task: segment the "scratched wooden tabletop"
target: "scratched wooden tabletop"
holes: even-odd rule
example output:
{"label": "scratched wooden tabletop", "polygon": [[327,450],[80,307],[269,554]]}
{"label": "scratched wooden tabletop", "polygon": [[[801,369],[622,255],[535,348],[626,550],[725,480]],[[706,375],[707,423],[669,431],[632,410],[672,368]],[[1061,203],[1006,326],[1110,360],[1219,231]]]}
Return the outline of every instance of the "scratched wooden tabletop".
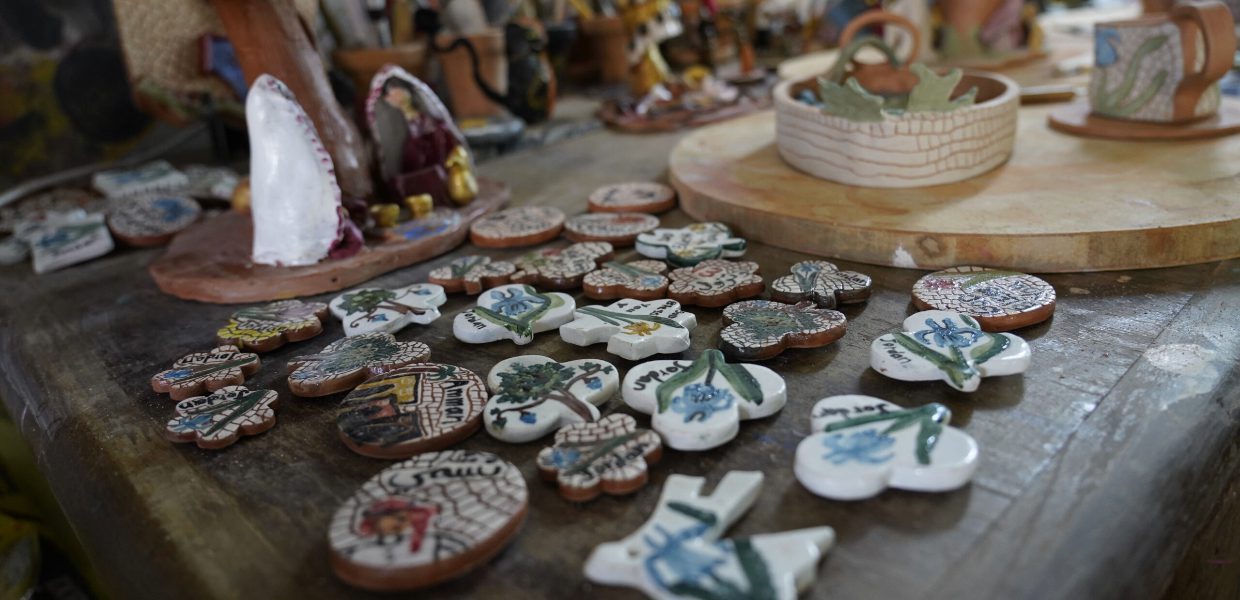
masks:
{"label": "scratched wooden tabletop", "polygon": [[[531,511],[517,540],[490,564],[426,594],[438,598],[622,598],[633,592],[590,585],[582,575],[582,562],[597,543],[623,538],[646,520],[669,473],[705,476],[710,487],[729,470],[759,470],[767,476],[760,498],[731,533],[743,535],[830,524],[838,536],[806,598],[1141,598],[1209,590],[1208,596],[1240,590],[1239,564],[1215,558],[1236,555],[1239,445],[1240,260],[1163,270],[1046,276],[1061,298],[1053,320],[1016,332],[1032,345],[1032,367],[1022,376],[986,379],[975,394],[954,393],[946,384],[894,382],[867,368],[870,342],[910,315],[909,289],[922,272],[840,262],[873,276],[876,291],[867,303],[847,306],[848,334],[826,349],[790,351],[766,364],[787,378],[789,404],[774,417],[744,424],[736,441],[700,454],[667,451],[648,486],[635,495],[570,505],[537,477],[533,458],[544,442],[508,446],[480,432],[459,447],[494,452],[518,465],[529,484]],[[338,504],[389,462],[358,456],[339,442],[333,414],[341,396],[302,400],[289,395],[284,374],[288,358],[317,351],[343,334],[333,319],[322,336],[263,355],[263,368],[247,385],[280,391],[277,426],[219,453],[166,442],[161,435],[173,402],[151,391],[148,378],[185,353],[212,348],[214,332],[236,308],[181,301],[159,293],[144,269],[158,251],[128,250],[52,274],[35,277],[25,265],[0,269],[0,393],[110,591],[116,598],[366,597],[335,580],[328,566],[327,524]],[[794,447],[808,432],[808,408],[823,396],[853,393],[877,396],[910,407],[941,401],[982,448],[980,467],[972,484],[948,494],[889,491],[871,500],[838,503],[813,496],[793,478]],[[666,158],[678,135],[628,136],[599,131],[483,164],[482,173],[512,184],[515,204],[544,204],[582,213],[588,193],[600,184],[628,180],[665,180]],[[602,350],[569,346],[552,331],[521,348],[506,342],[472,347],[451,336],[452,316],[472,304],[472,298],[454,294],[433,326],[410,326],[396,337],[429,343],[435,361],[459,365],[484,375],[496,361],[520,353],[609,360],[625,371],[634,365]],[[508,258],[519,251],[479,250],[467,245],[444,257],[382,276],[373,284],[395,286],[424,281],[428,270],[466,252]],[[688,357],[717,346],[721,309],[692,309],[700,319]],[[805,256],[756,245],[745,258],[759,262],[768,281]],[[684,224],[688,218],[676,211],[663,216],[664,225]],[[604,410],[629,412],[616,397]]]}

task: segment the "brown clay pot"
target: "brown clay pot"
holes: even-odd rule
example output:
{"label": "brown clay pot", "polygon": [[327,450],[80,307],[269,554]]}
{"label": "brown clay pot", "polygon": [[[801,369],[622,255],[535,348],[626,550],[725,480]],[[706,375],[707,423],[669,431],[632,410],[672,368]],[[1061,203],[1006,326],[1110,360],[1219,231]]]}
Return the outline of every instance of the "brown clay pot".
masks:
{"label": "brown clay pot", "polygon": [[595,57],[599,71],[599,77],[602,83],[616,83],[626,81],[628,76],[628,63],[626,50],[627,36],[623,22],[619,17],[607,17],[601,16],[588,20],[582,20],[581,25],[582,36],[587,39],[591,54]]}
{"label": "brown clay pot", "polygon": [[[449,52],[435,54],[440,65],[449,107],[454,116],[458,119],[497,116],[503,114],[503,107],[491,101],[475,83],[470,57],[466,48],[459,47]],[[503,30],[489,29],[466,37],[478,51],[480,77],[499,93],[505,95],[508,85],[508,74]],[[457,38],[448,35],[442,35],[437,39],[436,46],[445,48]]]}

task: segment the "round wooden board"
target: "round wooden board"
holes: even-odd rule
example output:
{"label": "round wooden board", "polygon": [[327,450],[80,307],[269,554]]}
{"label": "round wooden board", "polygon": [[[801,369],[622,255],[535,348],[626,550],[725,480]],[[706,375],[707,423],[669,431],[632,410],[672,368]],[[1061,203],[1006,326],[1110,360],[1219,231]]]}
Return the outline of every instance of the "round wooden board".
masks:
{"label": "round wooden board", "polygon": [[174,239],[167,251],[150,265],[149,270],[158,287],[165,293],[184,299],[215,303],[244,303],[285,299],[335,291],[359,284],[390,271],[432,258],[455,248],[466,239],[471,221],[495,210],[508,201],[511,189],[505,184],[479,177],[479,195],[473,202],[432,223],[431,227],[405,240],[386,242],[369,241],[364,249],[352,257],[299,267],[279,267],[253,264],[250,260],[252,241],[252,222],[249,215],[228,212],[194,226]]}
{"label": "round wooden board", "polygon": [[780,158],[774,144],[774,112],[764,112],[702,129],[683,138],[670,155],[670,173],[684,211],[698,220],[725,222],[749,240],[816,255],[898,267],[932,269],[972,264],[1033,272],[1071,272],[1163,267],[1240,257],[1240,161],[1240,136],[1197,142],[1118,142],[1075,137],[1050,130],[1045,123],[1051,106],[1021,108],[1015,152],[1008,163],[988,173],[959,183],[914,189],[857,188],[820,180],[791,168]]}

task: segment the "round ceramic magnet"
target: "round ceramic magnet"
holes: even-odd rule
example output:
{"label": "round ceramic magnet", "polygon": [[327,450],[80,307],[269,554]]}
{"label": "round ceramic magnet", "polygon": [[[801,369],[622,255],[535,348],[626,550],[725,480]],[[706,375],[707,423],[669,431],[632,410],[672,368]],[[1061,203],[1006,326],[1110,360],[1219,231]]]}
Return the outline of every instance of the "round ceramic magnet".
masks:
{"label": "round ceramic magnet", "polygon": [[571,217],[565,222],[565,237],[575,242],[596,241],[609,242],[618,246],[632,246],[638,235],[656,229],[660,223],[658,218],[650,214],[631,212],[608,212],[606,213],[588,213]]}
{"label": "round ceramic magnet", "polygon": [[328,534],[331,566],[338,577],[350,585],[373,591],[396,591],[423,588],[461,576],[492,558],[507,546],[520,529],[528,510],[528,490],[518,468],[490,453],[461,450],[424,453],[380,471],[340,506],[330,522]]}
{"label": "round ceramic magnet", "polygon": [[652,182],[631,182],[603,186],[597,189],[588,197],[589,212],[628,212],[661,213],[676,207],[676,192],[669,186]]}
{"label": "round ceramic magnet", "polygon": [[352,450],[362,455],[386,459],[406,458],[419,453],[443,449],[468,437],[482,426],[482,414],[487,398],[485,383],[473,372],[457,366],[433,363],[421,363],[406,366],[372,378],[357,387],[344,398],[337,413],[337,423],[342,441]]}
{"label": "round ceramic magnet", "polygon": [[1044,321],[1054,313],[1056,292],[1049,283],[1032,275],[973,266],[961,266],[947,269],[926,275],[914,284],[912,293],[914,305],[920,310],[938,310],[956,312],[974,317],[984,331],[1001,332],[1021,328]]}
{"label": "round ceramic magnet", "polygon": [[150,195],[116,202],[114,207],[108,212],[107,225],[116,239],[128,245],[141,247],[162,245],[168,242],[171,238],[197,221],[201,213],[201,208],[195,200],[187,197],[163,195]]}
{"label": "round ceramic magnet", "polygon": [[563,228],[565,216],[562,211],[554,207],[534,206],[525,206],[506,209],[480,218],[474,221],[470,228],[470,238],[472,243],[479,247],[500,248],[522,247],[539,244],[556,238]]}

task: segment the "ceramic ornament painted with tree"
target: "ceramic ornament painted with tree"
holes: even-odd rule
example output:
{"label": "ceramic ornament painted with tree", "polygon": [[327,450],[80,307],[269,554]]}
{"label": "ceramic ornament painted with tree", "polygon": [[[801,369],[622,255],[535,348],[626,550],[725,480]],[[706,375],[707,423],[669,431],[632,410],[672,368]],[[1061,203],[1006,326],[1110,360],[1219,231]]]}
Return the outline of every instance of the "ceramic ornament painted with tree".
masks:
{"label": "ceramic ornament painted with tree", "polygon": [[903,323],[904,331],[879,337],[871,345],[871,367],[886,376],[903,381],[925,381],[942,380],[957,390],[971,392],[977,389],[983,377],[1010,375],[1024,372],[1030,364],[1031,352],[1026,340],[1009,333],[990,333],[983,331],[976,320],[966,315],[947,311],[922,311],[908,317]]}
{"label": "ceramic ornament painted with tree", "polygon": [[243,386],[227,386],[204,396],[191,397],[177,403],[175,410],[176,416],[165,425],[165,437],[171,441],[181,443],[194,442],[202,449],[220,449],[231,445],[244,436],[258,435],[274,426],[276,420],[275,409],[278,403],[278,395],[276,391],[259,389],[251,390]]}
{"label": "ceramic ornament painted with tree", "polygon": [[707,350],[695,360],[669,360],[651,361],[637,365],[628,372],[622,384],[622,396],[625,403],[636,411],[652,415],[652,428],[662,436],[669,447],[685,451],[699,451],[718,447],[734,439],[738,433],[740,421],[767,417],[781,410],[786,402],[786,386],[783,378],[768,368],[750,364],[729,364],[719,350]]}
{"label": "ceramic ornament painted with tree", "polygon": [[613,303],[605,307],[595,306],[577,307],[573,321],[560,327],[561,338],[566,342],[579,346],[586,346],[607,341],[607,351],[630,360],[640,360],[655,354],[674,354],[690,349],[690,331],[697,326],[696,317],[691,313],[681,310],[680,304],[673,300],[658,300],[647,302],[625,299]]}
{"label": "ceramic ornament painted with tree", "polygon": [[216,332],[217,342],[222,345],[227,344],[258,352],[267,352],[282,346],[287,342],[302,341],[316,336],[323,331],[323,322],[327,317],[329,310],[326,304],[314,302],[306,303],[299,300],[284,300],[260,306],[245,308],[233,313],[228,324]]}
{"label": "ceramic ornament painted with tree", "polygon": [[642,527],[621,541],[599,544],[587,559],[584,570],[587,578],[594,583],[634,588],[657,600],[714,600],[747,599],[794,600],[814,582],[818,563],[834,542],[834,530],[825,526],[776,533],[721,539],[722,535],[753,506],[762,489],[763,473],[750,471],[729,471],[709,495],[702,494],[706,479],[675,474],[668,477],[654,512]]}
{"label": "ceramic ornament painted with tree", "polygon": [[331,567],[338,577],[350,585],[373,591],[397,591],[423,588],[467,574],[502,551],[518,533],[528,511],[528,490],[518,468],[491,453],[459,450],[424,453],[380,471],[339,507],[332,518],[328,531]]}
{"label": "ceramic ornament painted with tree", "polygon": [[350,337],[346,337],[331,343],[318,353],[290,358],[288,363],[290,372],[288,379],[289,390],[295,395],[305,397],[319,397],[350,390],[370,378],[412,363],[423,362],[430,358],[431,350],[426,344],[416,341],[398,341],[389,333],[373,332]]}
{"label": "ceramic ornament painted with tree", "polygon": [[938,492],[956,489],[966,484],[976,471],[979,453],[977,444],[970,435],[950,425],[951,411],[937,402],[909,410],[871,396],[843,395],[824,398],[816,403],[811,412],[811,434],[797,446],[794,471],[799,481],[814,494],[837,500],[854,500],[872,497],[889,487],[913,491]]}
{"label": "ceramic ornament painted with tree", "polygon": [[426,325],[440,317],[439,307],[447,301],[443,287],[433,284],[416,284],[396,289],[368,288],[355,289],[335,297],[329,304],[332,314],[342,321],[346,336],[354,336],[372,332],[395,333],[411,323]]}
{"label": "ceramic ornament painted with tree", "polygon": [[1043,322],[1053,314],[1056,301],[1056,292],[1050,284],[1040,278],[1023,273],[971,266],[949,268],[923,276],[912,286],[913,302],[917,309],[954,311],[974,317],[984,331],[997,332],[1007,331]]}
{"label": "ceramic ornament painted with tree", "polygon": [[771,285],[771,298],[776,301],[794,304],[808,300],[812,301],[821,308],[834,308],[839,304],[862,302],[869,298],[872,286],[871,278],[864,274],[852,271],[841,271],[833,263],[819,260],[799,261],[791,267],[791,274],[777,278]]}
{"label": "ceramic ornament painted with tree", "polygon": [[227,386],[243,384],[247,376],[255,374],[260,369],[260,360],[257,354],[242,352],[234,345],[222,345],[207,352],[193,353],[186,355],[174,362],[172,368],[161,372],[152,377],[151,384],[154,391],[158,393],[168,393],[173,400],[181,400],[207,392],[213,392]]}
{"label": "ceramic ornament painted with tree", "polygon": [[586,502],[602,494],[619,495],[630,494],[645,486],[648,480],[648,467],[661,459],[662,443],[658,434],[646,429],[639,429],[633,416],[618,413],[606,416],[595,422],[571,424],[558,430],[555,435],[555,444],[540,451],[536,460],[542,480],[557,483],[560,495],[573,502]]}
{"label": "ceramic ornament painted with tree", "polygon": [[572,320],[576,304],[571,296],[557,292],[542,293],[528,285],[513,284],[496,287],[480,295],[476,307],[457,314],[453,323],[453,333],[458,340],[467,343],[482,344],[506,339],[521,345],[529,344],[536,333],[554,329]]}
{"label": "ceramic ornament painted with tree", "polygon": [[488,396],[484,381],[471,371],[452,365],[432,363],[420,363],[405,366],[371,378],[354,389],[345,397],[338,410],[336,419],[342,441],[352,450],[362,455],[387,459],[406,458],[418,453],[443,449],[468,437],[481,428],[483,410]]}
{"label": "ceramic ornament painted with tree", "polygon": [[745,239],[733,236],[729,226],[716,222],[695,223],[678,229],[660,228],[638,236],[636,242],[636,250],[644,256],[665,261],[676,267],[689,267],[706,260],[724,258],[733,258],[743,256],[748,245]]}
{"label": "ceramic ornament painted with tree", "polygon": [[488,375],[487,383],[493,394],[485,406],[484,421],[487,431],[495,438],[512,443],[523,443],[543,437],[568,424],[598,421],[600,413],[597,407],[612,397],[618,388],[619,376],[615,367],[607,362],[587,359],[559,363],[545,356],[525,355],[506,359],[496,364]]}
{"label": "ceramic ornament painted with tree", "polygon": [[516,271],[515,265],[506,261],[493,261],[487,256],[469,255],[453,259],[448,265],[431,270],[427,278],[430,283],[440,285],[449,293],[462,292],[469,294],[478,294],[489,288],[510,283],[512,273]]}

